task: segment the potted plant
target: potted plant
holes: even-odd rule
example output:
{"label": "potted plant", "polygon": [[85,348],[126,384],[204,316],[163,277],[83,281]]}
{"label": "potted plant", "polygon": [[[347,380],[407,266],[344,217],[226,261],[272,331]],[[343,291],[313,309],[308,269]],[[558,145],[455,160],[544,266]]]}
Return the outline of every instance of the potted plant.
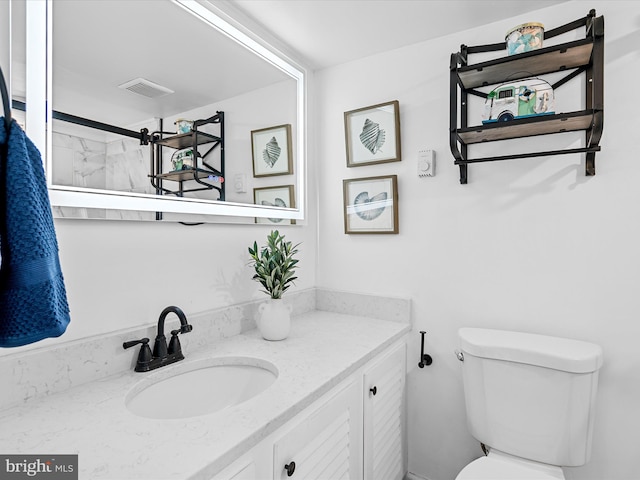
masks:
{"label": "potted plant", "polygon": [[256,322],[264,338],[268,340],[281,340],[287,338],[290,330],[290,319],[291,307],[282,303],[282,295],[297,278],[294,273],[299,261],[294,258],[299,244],[294,245],[290,242],[285,240],[285,236],[280,234],[278,230],[273,230],[267,237],[267,245],[259,248],[256,241],[248,250],[255,272],[253,279],[262,285],[265,293],[270,296],[269,300],[259,306]]}

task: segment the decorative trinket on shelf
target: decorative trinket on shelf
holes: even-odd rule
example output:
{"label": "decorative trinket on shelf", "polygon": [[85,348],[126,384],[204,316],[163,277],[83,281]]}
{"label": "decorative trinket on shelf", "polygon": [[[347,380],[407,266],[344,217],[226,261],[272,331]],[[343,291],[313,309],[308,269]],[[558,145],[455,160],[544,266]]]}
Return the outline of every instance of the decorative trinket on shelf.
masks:
{"label": "decorative trinket on shelf", "polygon": [[193,151],[190,147],[189,149],[180,150],[175,152],[172,156],[171,161],[174,171],[186,170],[187,169],[195,168],[195,163],[194,158]]}
{"label": "decorative trinket on shelf", "polygon": [[508,55],[514,55],[542,48],[544,35],[544,25],[536,22],[529,22],[513,28],[506,33],[505,39],[507,47],[507,51]]}
{"label": "decorative trinket on shelf", "polygon": [[186,120],[184,119],[177,119],[175,122],[177,135],[178,134],[184,134],[189,133],[192,131],[193,127],[193,121]]}
{"label": "decorative trinket on shelf", "polygon": [[507,121],[541,115],[549,115],[554,113],[554,91],[549,83],[539,78],[527,78],[520,81],[501,84],[489,93],[486,100],[482,123],[484,124]]}

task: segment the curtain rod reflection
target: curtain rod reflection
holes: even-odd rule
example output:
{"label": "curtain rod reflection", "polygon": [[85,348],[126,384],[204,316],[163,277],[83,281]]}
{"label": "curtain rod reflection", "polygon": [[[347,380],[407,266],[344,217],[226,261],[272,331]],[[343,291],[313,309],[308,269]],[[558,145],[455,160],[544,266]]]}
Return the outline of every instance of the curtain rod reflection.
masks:
{"label": "curtain rod reflection", "polygon": [[[148,128],[143,128],[138,132],[96,121],[73,115],[53,110],[52,113],[52,118],[58,120],[104,131],[115,134],[134,138],[139,140],[141,145],[148,145],[150,138]],[[12,100],[12,108],[26,112],[26,103],[18,100]]]}

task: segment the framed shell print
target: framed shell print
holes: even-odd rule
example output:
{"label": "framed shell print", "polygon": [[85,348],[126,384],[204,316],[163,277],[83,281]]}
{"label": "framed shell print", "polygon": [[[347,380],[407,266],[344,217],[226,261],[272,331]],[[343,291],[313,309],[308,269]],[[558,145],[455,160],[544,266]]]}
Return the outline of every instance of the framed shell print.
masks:
{"label": "framed shell print", "polygon": [[293,170],[291,128],[289,124],[251,131],[251,136],[253,167],[253,173],[254,177],[262,177],[292,174]]}
{"label": "framed shell print", "polygon": [[399,101],[389,102],[349,111],[344,113],[347,167],[353,167],[381,163],[401,161],[401,153],[399,107]]}
{"label": "framed shell print", "polygon": [[378,233],[398,234],[398,208],[397,175],[391,175],[343,180],[344,217],[345,234]]}
{"label": "framed shell print", "polygon": [[[295,208],[294,185],[277,186],[258,188],[254,188],[254,203],[258,205],[263,205],[272,207],[291,208]],[[266,218],[256,217],[255,222],[260,223],[280,225],[289,224],[296,224],[295,220],[276,218]]]}

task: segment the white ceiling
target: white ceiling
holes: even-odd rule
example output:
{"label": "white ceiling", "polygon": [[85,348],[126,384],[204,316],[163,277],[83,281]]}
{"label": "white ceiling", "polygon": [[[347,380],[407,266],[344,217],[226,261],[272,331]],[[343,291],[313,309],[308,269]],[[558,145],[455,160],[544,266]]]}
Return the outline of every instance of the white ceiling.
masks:
{"label": "white ceiling", "polygon": [[219,0],[217,3],[239,10],[297,53],[312,69],[320,69],[449,34],[458,31],[462,31],[561,3],[568,0],[537,0],[531,2],[520,0],[227,0]]}

